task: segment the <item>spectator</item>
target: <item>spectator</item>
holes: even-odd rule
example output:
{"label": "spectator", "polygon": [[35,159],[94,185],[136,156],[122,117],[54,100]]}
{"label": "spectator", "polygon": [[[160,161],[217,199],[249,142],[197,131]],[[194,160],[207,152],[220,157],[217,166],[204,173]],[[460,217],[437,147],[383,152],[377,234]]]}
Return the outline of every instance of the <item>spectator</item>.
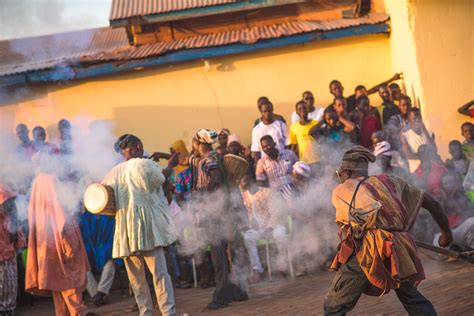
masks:
{"label": "spectator", "polygon": [[[367,90],[364,85],[358,85],[355,90],[355,93],[350,96],[346,98],[346,104],[347,108],[346,109],[347,113],[351,113],[356,107],[356,101],[359,96],[363,95],[367,96],[376,92],[377,92],[380,86],[388,84],[393,81],[401,79],[401,74],[395,74],[393,77]],[[336,80],[332,80],[329,86],[330,92],[334,97],[343,97],[343,91],[344,89],[340,81]],[[332,103],[330,106],[334,105]]]}
{"label": "spectator", "polygon": [[262,159],[257,162],[256,171],[256,180],[260,182],[260,185],[264,186],[268,185],[275,190],[281,190],[288,186],[292,186],[292,181],[291,174],[293,165],[299,160],[293,151],[285,149],[279,150],[271,135],[265,135],[260,139],[262,150],[264,150],[266,154]]}
{"label": "spectator", "polygon": [[461,125],[461,130],[463,138],[464,136],[463,146],[463,150],[467,158],[471,161],[474,159],[474,124],[473,124],[469,122],[466,122]]}
{"label": "spectator", "polygon": [[307,104],[303,101],[298,101],[295,106],[297,115],[300,119],[296,122],[291,125],[290,129],[289,138],[289,142],[293,151],[299,156],[300,160],[305,162],[311,164],[315,163],[319,161],[318,155],[314,146],[314,138],[309,133],[312,127],[316,125],[317,121],[308,118],[308,111]]}
{"label": "spectator", "polygon": [[359,144],[369,149],[372,145],[371,137],[374,132],[381,130],[381,125],[380,114],[378,110],[370,105],[370,99],[366,96],[360,96],[357,100],[357,105],[356,109],[358,116],[358,122],[360,131],[360,135]]}
{"label": "spectator", "polygon": [[398,174],[406,173],[408,176],[408,164],[407,162],[398,151],[392,149],[390,143],[386,141],[386,138],[383,131],[379,131],[372,134],[372,141],[374,149],[374,154],[376,157],[378,163],[381,159],[379,166],[382,168],[382,172],[392,173],[395,172]]}
{"label": "spectator", "polygon": [[436,147],[431,143],[425,144],[419,146],[418,154],[420,158],[420,164],[418,168],[414,171],[414,178],[420,187],[425,189],[428,192],[434,197],[438,199],[441,197],[441,179],[444,174],[447,173],[447,169],[442,162],[436,151]]}
{"label": "spectator", "polygon": [[279,151],[284,150],[287,143],[288,130],[286,123],[276,119],[273,112],[273,106],[271,102],[265,102],[260,106],[261,116],[261,122],[253,128],[252,133],[252,144],[251,146],[252,156],[256,162],[263,156],[266,156],[265,152],[262,149],[260,141],[261,138],[266,135],[270,135],[275,142],[276,146]]}
{"label": "spectator", "polygon": [[417,168],[419,164],[420,158],[418,154],[419,148],[422,145],[434,142],[423,123],[419,109],[415,108],[411,108],[409,112],[408,119],[408,124],[402,132],[401,140],[401,144],[405,158],[408,159],[409,167],[411,173]]}
{"label": "spectator", "polygon": [[228,137],[230,134],[230,133],[229,129],[225,128],[222,128],[218,135],[218,146],[216,147],[216,151],[222,155],[228,154],[227,153]]}
{"label": "spectator", "polygon": [[271,190],[265,187],[259,186],[252,182],[251,176],[245,176],[241,183],[241,188],[244,204],[248,212],[249,224],[249,229],[244,232],[244,241],[249,257],[250,263],[252,270],[252,275],[249,280],[249,283],[258,283],[261,279],[264,270],[259,257],[257,246],[257,240],[271,236],[275,239],[279,256],[285,253],[288,237],[284,226],[278,223],[278,219],[272,211],[269,205],[269,201],[271,197]]}
{"label": "spectator", "polygon": [[[314,97],[311,91],[305,91],[302,96],[302,100],[306,105],[308,113],[308,118],[309,120],[313,120],[318,122],[321,121],[323,115],[324,109],[323,107],[319,106],[315,107],[314,104]],[[296,110],[292,115],[291,118],[291,123],[293,124],[299,121],[301,117],[298,114]]]}
{"label": "spectator", "polygon": [[229,154],[231,154],[242,157],[243,158],[248,162],[249,167],[248,174],[252,175],[252,177],[255,177],[255,167],[254,169],[255,164],[251,156],[251,152],[250,152],[249,148],[242,146],[240,138],[237,134],[230,134],[228,138],[228,146],[227,150]]}
{"label": "spectator", "polygon": [[400,86],[396,83],[391,83],[389,86],[390,91],[392,96],[393,101],[397,106],[404,95],[401,90]]}
{"label": "spectator", "polygon": [[33,144],[29,137],[29,131],[26,125],[24,124],[18,124],[16,127],[16,134],[19,140],[20,140],[20,144],[17,146],[16,151],[19,154],[24,157],[32,157],[30,156],[34,153],[33,150]]}
{"label": "spectator", "polygon": [[56,146],[46,142],[46,132],[44,128],[40,126],[38,126],[33,129],[33,142],[32,149],[33,147],[33,152],[43,151],[49,154],[58,154],[59,150]]}
{"label": "spectator", "polygon": [[452,159],[447,159],[445,164],[447,169],[452,172],[454,172],[462,176],[466,175],[469,167],[469,162],[466,157],[463,151],[462,145],[459,141],[455,140],[449,143],[449,152],[451,155]]}
{"label": "spectator", "polygon": [[[340,143],[350,138],[350,134],[355,130],[355,124],[351,121],[345,118],[343,113],[339,117],[335,109],[329,108],[325,110],[324,117],[324,121],[316,125],[310,130],[310,134],[316,139],[323,143],[327,144]],[[338,102],[336,100],[336,105]]]}
{"label": "spectator", "polygon": [[59,150],[60,154],[72,154],[72,139],[71,126],[70,122],[66,119],[61,119],[58,123],[59,141],[60,139],[59,146]]}
{"label": "spectator", "polygon": [[[268,97],[263,96],[258,99],[257,104],[259,112],[261,112],[261,106],[266,103],[271,103]],[[280,121],[286,124],[286,121],[283,116],[275,113],[274,114],[275,119]],[[261,121],[261,117],[255,120],[253,127],[257,126],[262,120]]]}
{"label": "spectator", "polygon": [[411,100],[408,96],[401,96],[399,100],[398,107],[400,111],[400,114],[395,115],[391,117],[385,126],[385,130],[387,131],[388,135],[388,140],[393,148],[397,150],[401,150],[401,143],[400,139],[401,131],[407,126],[408,122],[408,115],[412,107]]}
{"label": "spectator", "polygon": [[382,111],[383,123],[384,125],[388,123],[389,119],[393,116],[399,115],[401,113],[398,107],[394,104],[391,93],[390,89],[385,85],[384,85],[379,88],[379,96],[381,97],[382,101],[382,106],[383,110]]}

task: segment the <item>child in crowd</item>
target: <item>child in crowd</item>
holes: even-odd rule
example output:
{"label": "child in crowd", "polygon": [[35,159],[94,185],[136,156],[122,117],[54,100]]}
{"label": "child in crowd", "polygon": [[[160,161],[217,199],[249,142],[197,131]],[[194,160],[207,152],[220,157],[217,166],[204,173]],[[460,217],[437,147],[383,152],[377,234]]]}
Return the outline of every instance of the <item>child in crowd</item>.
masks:
{"label": "child in crowd", "polygon": [[466,157],[463,151],[462,145],[459,141],[455,140],[449,143],[449,152],[451,155],[452,159],[447,159],[445,163],[446,167],[449,171],[454,172],[462,176],[466,176],[469,166],[469,162]]}

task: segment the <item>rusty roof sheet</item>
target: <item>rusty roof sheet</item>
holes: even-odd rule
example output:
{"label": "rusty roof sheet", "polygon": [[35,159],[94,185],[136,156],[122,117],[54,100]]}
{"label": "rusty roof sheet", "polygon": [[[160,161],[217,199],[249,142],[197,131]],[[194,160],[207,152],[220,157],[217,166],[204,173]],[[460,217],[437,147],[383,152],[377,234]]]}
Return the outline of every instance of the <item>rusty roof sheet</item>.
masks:
{"label": "rusty roof sheet", "polygon": [[221,5],[230,3],[241,2],[240,0],[113,0],[109,20],[111,21],[133,17],[145,16],[150,15],[169,13],[169,12],[186,10],[190,9]]}
{"label": "rusty roof sheet", "polygon": [[168,52],[187,49],[202,48],[220,46],[238,43],[247,44],[251,44],[261,40],[276,38],[310,32],[334,30],[368,24],[374,24],[386,22],[390,17],[384,13],[374,13],[366,17],[351,19],[328,20],[320,21],[298,20],[280,24],[260,26],[231,31],[194,36],[168,42],[160,42],[134,47],[129,50],[100,54],[100,56],[94,56],[95,60],[129,60],[138,59],[161,55]]}
{"label": "rusty roof sheet", "polygon": [[72,63],[78,61],[82,58],[106,52],[117,51],[130,48],[127,34],[124,28],[113,29],[108,27],[35,37],[3,41],[0,41],[0,75],[6,75],[41,69],[49,68],[65,62]]}
{"label": "rusty roof sheet", "polygon": [[237,43],[250,44],[263,40],[295,35],[310,32],[335,30],[363,25],[385,23],[390,17],[384,13],[373,13],[368,16],[360,18],[317,21],[301,20],[277,24],[247,28],[231,31],[200,35],[167,42],[159,42],[136,47],[129,44],[125,28],[106,28],[25,39],[0,42],[0,77],[3,76],[56,67],[61,65],[88,64],[116,61],[129,61],[159,56],[170,52],[191,49],[223,46]]}

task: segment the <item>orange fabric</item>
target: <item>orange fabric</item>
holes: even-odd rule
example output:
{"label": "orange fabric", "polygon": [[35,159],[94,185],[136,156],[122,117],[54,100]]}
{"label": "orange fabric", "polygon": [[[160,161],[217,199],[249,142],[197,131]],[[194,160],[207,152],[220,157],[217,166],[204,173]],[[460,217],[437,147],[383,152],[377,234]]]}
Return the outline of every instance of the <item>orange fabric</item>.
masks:
{"label": "orange fabric", "polygon": [[355,200],[355,208],[349,211],[349,205],[358,180],[349,180],[338,186],[333,193],[333,203],[340,218],[348,219],[348,222],[339,222],[341,229],[340,233],[343,240],[339,251],[334,259],[331,268],[338,269],[339,265],[346,262],[354,252],[363,271],[372,286],[369,290],[370,294],[383,294],[394,288],[398,288],[402,282],[410,282],[416,285],[425,278],[424,271],[417,253],[415,242],[409,232],[416,218],[423,199],[423,192],[419,189],[410,185],[403,180],[385,175],[369,177],[361,186]]}
{"label": "orange fabric", "polygon": [[62,292],[53,291],[52,293],[56,316],[68,316],[66,315],[75,316],[81,316],[86,315],[89,311],[87,307],[84,303],[82,297],[82,291],[78,291],[77,289],[69,289],[71,290],[60,291]]}
{"label": "orange fabric", "polygon": [[83,290],[87,282],[86,272],[90,270],[86,252],[78,225],[73,215],[67,216],[63,207],[59,202],[55,187],[60,185],[52,175],[39,173],[33,183],[30,199],[29,212],[29,237],[26,273],[26,291],[41,295],[47,295],[54,291],[62,292],[71,289]]}

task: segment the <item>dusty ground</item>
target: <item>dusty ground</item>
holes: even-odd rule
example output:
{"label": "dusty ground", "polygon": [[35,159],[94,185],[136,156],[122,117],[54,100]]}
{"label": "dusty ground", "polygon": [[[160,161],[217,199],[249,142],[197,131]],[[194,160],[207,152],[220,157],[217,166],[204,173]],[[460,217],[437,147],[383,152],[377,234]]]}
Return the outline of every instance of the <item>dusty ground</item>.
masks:
{"label": "dusty ground", "polygon": [[[274,315],[321,315],[324,296],[334,274],[329,272],[321,272],[317,274],[300,277],[293,280],[282,279],[271,282],[265,282],[251,287],[249,292],[250,300],[245,302],[235,303],[226,308],[212,312],[202,310],[210,298],[213,289],[202,290],[198,289],[176,290],[176,301],[179,315]],[[474,265],[460,262],[448,262],[444,263],[425,260],[425,267],[427,274],[427,280],[421,283],[420,289],[423,294],[432,301],[440,315],[474,315]],[[381,298],[363,296],[351,315],[406,315],[401,305],[392,291],[391,293]],[[91,310],[101,315],[137,315],[137,312],[127,312],[134,301],[130,296],[122,298],[120,291],[113,291],[110,296],[108,304]],[[17,315],[21,316],[34,315],[40,316],[53,315],[54,311],[51,300],[38,300],[33,307],[19,307]],[[91,302],[87,302],[88,306],[92,306]],[[161,315],[157,311],[155,315]]]}

